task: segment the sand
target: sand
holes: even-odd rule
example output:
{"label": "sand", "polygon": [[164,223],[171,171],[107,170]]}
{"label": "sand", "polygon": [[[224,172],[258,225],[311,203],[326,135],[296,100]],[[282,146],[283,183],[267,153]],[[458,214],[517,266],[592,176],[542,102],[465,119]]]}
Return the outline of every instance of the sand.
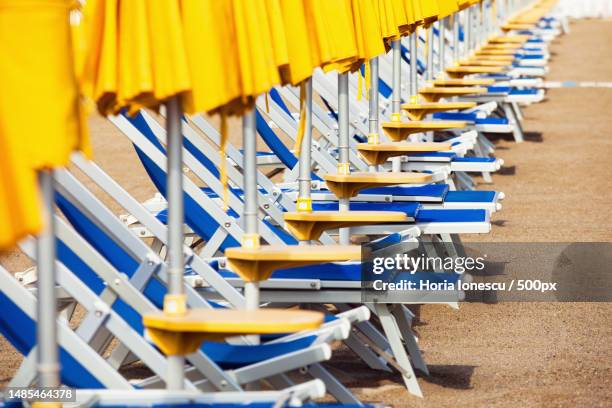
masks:
{"label": "sand", "polygon": [[[421,323],[415,328],[432,375],[419,380],[425,396],[422,400],[411,396],[404,389],[399,375],[386,375],[370,371],[350,353],[341,349],[327,365],[365,401],[379,402],[397,407],[550,406],[610,406],[612,400],[612,306],[608,304],[582,303],[505,303],[496,305],[462,304],[458,311],[445,306],[427,306],[422,308]],[[493,232],[487,236],[470,237],[469,241],[524,242],[612,242],[612,168],[609,164],[612,156],[612,89],[587,89],[566,88],[549,90],[547,102],[524,109],[526,142],[517,146],[509,137],[496,140],[498,155],[507,163],[500,173],[494,175],[494,184],[478,187],[503,191],[506,195],[502,211],[494,216]],[[582,21],[571,24],[572,33],[556,41],[552,48],[553,62],[547,80],[612,81],[612,22]],[[91,125],[97,162],[141,201],[149,199],[155,191],[126,140],[105,119],[93,118]],[[22,359],[5,340],[0,339],[0,383],[8,382]],[[30,264],[17,252],[0,257],[3,265],[13,272],[22,270]],[[109,203],[114,211],[121,212],[118,206]]]}

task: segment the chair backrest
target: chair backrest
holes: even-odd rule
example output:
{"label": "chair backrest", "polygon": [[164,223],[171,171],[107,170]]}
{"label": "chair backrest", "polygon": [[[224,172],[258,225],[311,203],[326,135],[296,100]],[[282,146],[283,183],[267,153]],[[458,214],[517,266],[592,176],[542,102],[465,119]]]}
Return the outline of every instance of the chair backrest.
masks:
{"label": "chair backrest", "polygon": [[[0,332],[11,344],[14,348],[24,356],[28,356],[36,345],[36,320],[21,308],[13,298],[17,297],[21,302],[30,302],[34,308],[35,298],[26,288],[20,286],[19,288],[3,288],[0,292],[0,328]],[[71,387],[99,389],[105,386],[90,372],[80,364],[78,358],[60,346],[59,353],[61,368],[60,374],[62,383]],[[0,267],[0,279],[3,280],[2,284],[6,284],[15,279],[7,271]]]}
{"label": "chair backrest", "polygon": [[[215,232],[220,226],[216,219],[203,210],[186,192],[183,198],[185,207],[186,221],[194,217],[198,218],[206,228],[200,228],[199,223],[190,227],[200,236],[204,239],[210,240]],[[135,150],[147,173],[157,189],[165,197],[167,194],[166,188],[167,184],[167,173],[142,151],[138,146],[134,145]],[[161,152],[165,155],[166,150],[153,133],[140,113],[133,117],[125,116],[133,126],[134,126]],[[229,247],[240,246],[239,241],[234,237],[228,235],[219,248],[223,250]],[[204,155],[205,162],[208,162]],[[220,174],[214,169],[217,175]]]}
{"label": "chair backrest", "polygon": [[[206,240],[210,240],[221,225],[216,218],[187,191],[184,194],[185,218],[186,224],[198,235]],[[156,187],[162,195],[166,196],[166,187],[167,173],[160,165],[149,157],[136,143],[134,146],[139,157],[148,174]],[[151,129],[144,117],[140,113],[133,117],[124,116],[136,129],[165,156],[166,152],[161,143]],[[264,220],[262,226],[272,233],[264,236],[264,240],[271,236],[275,237],[281,242],[288,244],[295,244],[298,242],[288,234],[268,221]],[[219,250],[224,251],[226,248],[240,246],[239,242],[240,236],[229,233],[219,246]],[[234,211],[227,214],[235,218],[239,217],[238,211]],[[189,142],[189,148],[198,151],[194,145]],[[204,154],[199,154],[195,157],[197,161]]]}
{"label": "chair backrest", "polygon": [[[56,194],[56,204],[70,223],[80,235],[102,255],[114,268],[132,278],[140,264],[133,258],[82,212],[74,205],[60,194]],[[84,283],[98,295],[106,288],[104,281],[73,252],[58,239],[58,249],[57,253],[58,259],[77,275]],[[123,316],[130,325],[140,333],[144,333],[140,315],[132,308],[119,298],[113,305],[113,309]],[[146,297],[160,310],[163,306],[163,297],[167,291],[164,285],[156,279],[150,279],[146,284],[143,291]]]}

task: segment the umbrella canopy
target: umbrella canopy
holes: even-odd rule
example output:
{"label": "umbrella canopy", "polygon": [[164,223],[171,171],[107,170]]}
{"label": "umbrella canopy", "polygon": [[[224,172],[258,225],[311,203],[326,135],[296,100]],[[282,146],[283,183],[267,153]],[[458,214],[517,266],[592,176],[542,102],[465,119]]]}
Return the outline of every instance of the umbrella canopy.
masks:
{"label": "umbrella canopy", "polygon": [[75,64],[70,23],[70,14],[75,2],[68,0],[26,1],[0,0],[0,87],[3,95],[0,99],[0,248],[6,248],[25,235],[36,233],[41,226],[39,201],[36,184],[36,170],[68,165],[70,153],[78,149],[90,154],[89,142],[75,72]]}
{"label": "umbrella canopy", "polygon": [[281,20],[284,30],[286,44],[292,44],[287,49],[288,64],[279,67],[280,73],[283,83],[289,83],[295,85],[310,77],[314,68],[320,60],[315,50],[315,44],[310,41],[312,37],[311,29],[313,28],[307,18],[305,5],[303,0],[285,0],[280,3]]}
{"label": "umbrella canopy", "polygon": [[419,1],[401,0],[378,0],[378,11],[382,36],[387,43],[394,41],[405,35],[412,33],[417,25],[423,23],[423,17]]}
{"label": "umbrella canopy", "polygon": [[[39,197],[36,185],[36,172],[25,162],[23,154],[14,151],[15,147],[6,137],[4,133],[0,130],[0,251],[9,249],[19,240],[30,234],[36,234],[42,226],[40,212]],[[3,123],[0,119],[0,127]]]}
{"label": "umbrella canopy", "polygon": [[174,96],[182,95],[183,109],[188,113],[224,111],[229,114],[241,114],[253,105],[255,97],[281,82],[278,69],[290,63],[284,29],[280,23],[282,11],[278,1],[252,0],[168,0],[148,1],[88,0],[85,21],[92,25],[88,30],[89,56],[86,62],[84,82],[102,115],[114,114],[124,107],[132,113],[143,107],[156,109],[165,101]]}
{"label": "umbrella canopy", "polygon": [[441,12],[439,5],[439,1],[423,0],[415,0],[415,3],[418,2],[420,3],[422,12],[422,17],[426,28],[439,19],[439,16]]}
{"label": "umbrella canopy", "polygon": [[[317,26],[318,35],[327,38],[328,50],[321,49],[323,55],[328,55],[331,57],[329,62],[323,62],[322,66],[325,71],[336,70],[340,72],[345,72],[350,69],[352,65],[358,61],[358,48],[351,4],[351,0],[328,0],[324,1],[319,1],[317,9],[320,14],[317,21],[324,22],[325,26]],[[325,34],[321,33],[321,30],[325,30]]]}
{"label": "umbrella canopy", "polygon": [[459,10],[463,10],[475,4],[480,2],[480,0],[457,0],[457,3]]}
{"label": "umbrella canopy", "polygon": [[439,12],[438,17],[440,20],[449,16],[457,12],[459,8],[457,0],[437,0]]}
{"label": "umbrella canopy", "polygon": [[374,0],[352,0],[352,6],[353,26],[355,34],[357,49],[357,61],[352,65],[352,70],[356,70],[365,62],[373,58],[385,53],[385,50],[377,8]]}
{"label": "umbrella canopy", "polygon": [[440,13],[439,16],[440,20],[454,14],[458,11],[459,11],[459,6],[457,0],[438,0],[438,5]]}

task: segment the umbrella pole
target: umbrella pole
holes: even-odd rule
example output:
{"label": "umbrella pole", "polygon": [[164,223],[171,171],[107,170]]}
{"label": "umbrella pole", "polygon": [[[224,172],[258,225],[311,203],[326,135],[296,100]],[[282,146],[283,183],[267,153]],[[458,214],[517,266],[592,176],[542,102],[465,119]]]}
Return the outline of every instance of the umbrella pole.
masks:
{"label": "umbrella pole", "polygon": [[[370,68],[370,79],[369,102],[369,128],[368,143],[373,144],[379,144],[379,65],[378,56],[369,60]],[[370,165],[369,169],[372,173],[377,171],[377,165]]]}
{"label": "umbrella pole", "polygon": [[460,13],[458,13],[454,16],[452,25],[453,33],[453,62],[458,62],[460,57],[460,23],[459,21]]}
{"label": "umbrella pole", "polygon": [[304,83],[305,91],[304,111],[305,119],[305,124],[304,133],[300,148],[299,157],[299,197],[297,203],[297,210],[301,212],[312,212],[311,187],[311,159],[312,137],[312,78],[307,78]]}
{"label": "umbrella pole", "polygon": [[[399,121],[401,118],[400,112],[401,106],[401,44],[400,40],[396,40],[392,42],[392,55],[393,59],[392,74],[392,85],[393,89],[392,94],[392,112],[391,117],[392,121]],[[411,56],[412,59],[412,53]]]}
{"label": "umbrella pole", "polygon": [[474,49],[475,49],[481,44],[482,38],[481,15],[480,10],[480,6],[478,6],[473,14],[474,26],[475,32],[474,39],[475,37],[474,46],[473,50]]}
{"label": "umbrella pole", "polygon": [[[255,110],[253,108],[242,117],[243,135],[243,146],[244,198],[244,225],[245,231],[242,241],[242,246],[250,248],[258,248],[260,244],[260,240],[258,232],[258,210],[257,181],[256,176],[257,172],[256,129],[256,121]],[[246,310],[254,310],[259,308],[259,282],[253,281],[251,282],[245,282],[245,287],[244,292],[246,300]],[[252,338],[255,341],[256,336]]]}
{"label": "umbrella pole", "polygon": [[[391,120],[395,122],[401,121],[401,40],[399,39],[392,42],[392,56],[393,60],[392,73],[392,85],[393,89],[392,96],[392,109]],[[395,156],[392,160],[392,172],[399,172],[401,167],[401,159]],[[410,60],[412,65],[413,57],[412,50],[410,50]]]}
{"label": "umbrella pole", "polygon": [[[338,111],[339,133],[339,155],[338,172],[341,174],[350,174],[349,153],[349,104],[348,73],[342,73],[338,75]],[[339,231],[339,243],[347,246],[350,242],[350,228],[341,228]],[[350,199],[342,197],[339,201],[339,211],[349,211],[349,205]]]}
{"label": "umbrella pole", "polygon": [[417,35],[416,31],[414,34],[410,35],[409,39],[410,45],[410,53],[411,57],[410,62],[410,76],[409,89],[411,102],[417,102],[418,90],[418,58]]}
{"label": "umbrella pole", "polygon": [[439,21],[439,47],[438,60],[439,76],[443,78],[445,66],[445,47],[446,43],[445,39],[446,27],[446,18]]}
{"label": "umbrella pole", "polygon": [[465,30],[464,47],[463,51],[464,51],[463,57],[467,59],[470,53],[472,42],[473,33],[472,26],[472,21],[473,7],[469,7],[466,11],[464,28]]}
{"label": "umbrella pole", "polygon": [[432,42],[433,38],[433,26],[428,29],[427,39],[428,43],[427,64],[427,80],[434,80],[434,51]]}
{"label": "umbrella pole", "polygon": [[[168,255],[168,292],[164,299],[164,313],[176,315],[184,314],[186,310],[186,299],[183,289],[184,257],[183,251],[184,239],[183,233],[184,217],[183,194],[182,149],[182,125],[180,101],[179,96],[175,96],[166,101],[165,105],[167,110],[166,121],[168,158],[167,169],[168,176],[167,183],[168,215],[168,245],[167,249]],[[180,355],[169,355],[168,360],[168,369],[166,381],[167,389],[176,390],[183,389],[184,381],[184,357]]]}
{"label": "umbrella pole", "polygon": [[60,383],[56,324],[57,318],[57,304],[55,288],[55,267],[56,251],[55,240],[53,171],[46,168],[38,173],[39,182],[43,204],[43,216],[44,230],[38,235],[36,250],[38,279],[37,284],[37,333],[38,359],[37,363],[38,381],[39,387],[58,387]]}

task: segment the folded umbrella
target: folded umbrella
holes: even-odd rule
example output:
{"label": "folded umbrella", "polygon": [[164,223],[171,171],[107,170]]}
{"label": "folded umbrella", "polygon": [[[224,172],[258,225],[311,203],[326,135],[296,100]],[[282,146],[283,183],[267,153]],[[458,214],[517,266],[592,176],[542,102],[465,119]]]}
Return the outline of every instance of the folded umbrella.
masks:
{"label": "folded umbrella", "polygon": [[458,5],[457,0],[437,0],[439,10],[438,17],[441,20],[455,13],[460,9]]}
{"label": "folded umbrella", "polygon": [[280,3],[281,19],[287,44],[291,45],[287,47],[288,65],[280,67],[280,73],[283,83],[298,84],[311,76],[312,72],[319,60],[313,47],[315,45],[311,41],[310,25],[307,21],[306,10],[305,5],[303,0],[284,0]]}
{"label": "folded umbrella", "polygon": [[2,94],[0,101],[0,203],[0,249],[7,248],[26,235],[36,233],[41,227],[40,206],[36,183],[36,171],[69,164],[69,154],[78,149],[90,154],[89,141],[76,79],[70,15],[74,2],[69,0],[26,1],[0,0],[0,87]]}

